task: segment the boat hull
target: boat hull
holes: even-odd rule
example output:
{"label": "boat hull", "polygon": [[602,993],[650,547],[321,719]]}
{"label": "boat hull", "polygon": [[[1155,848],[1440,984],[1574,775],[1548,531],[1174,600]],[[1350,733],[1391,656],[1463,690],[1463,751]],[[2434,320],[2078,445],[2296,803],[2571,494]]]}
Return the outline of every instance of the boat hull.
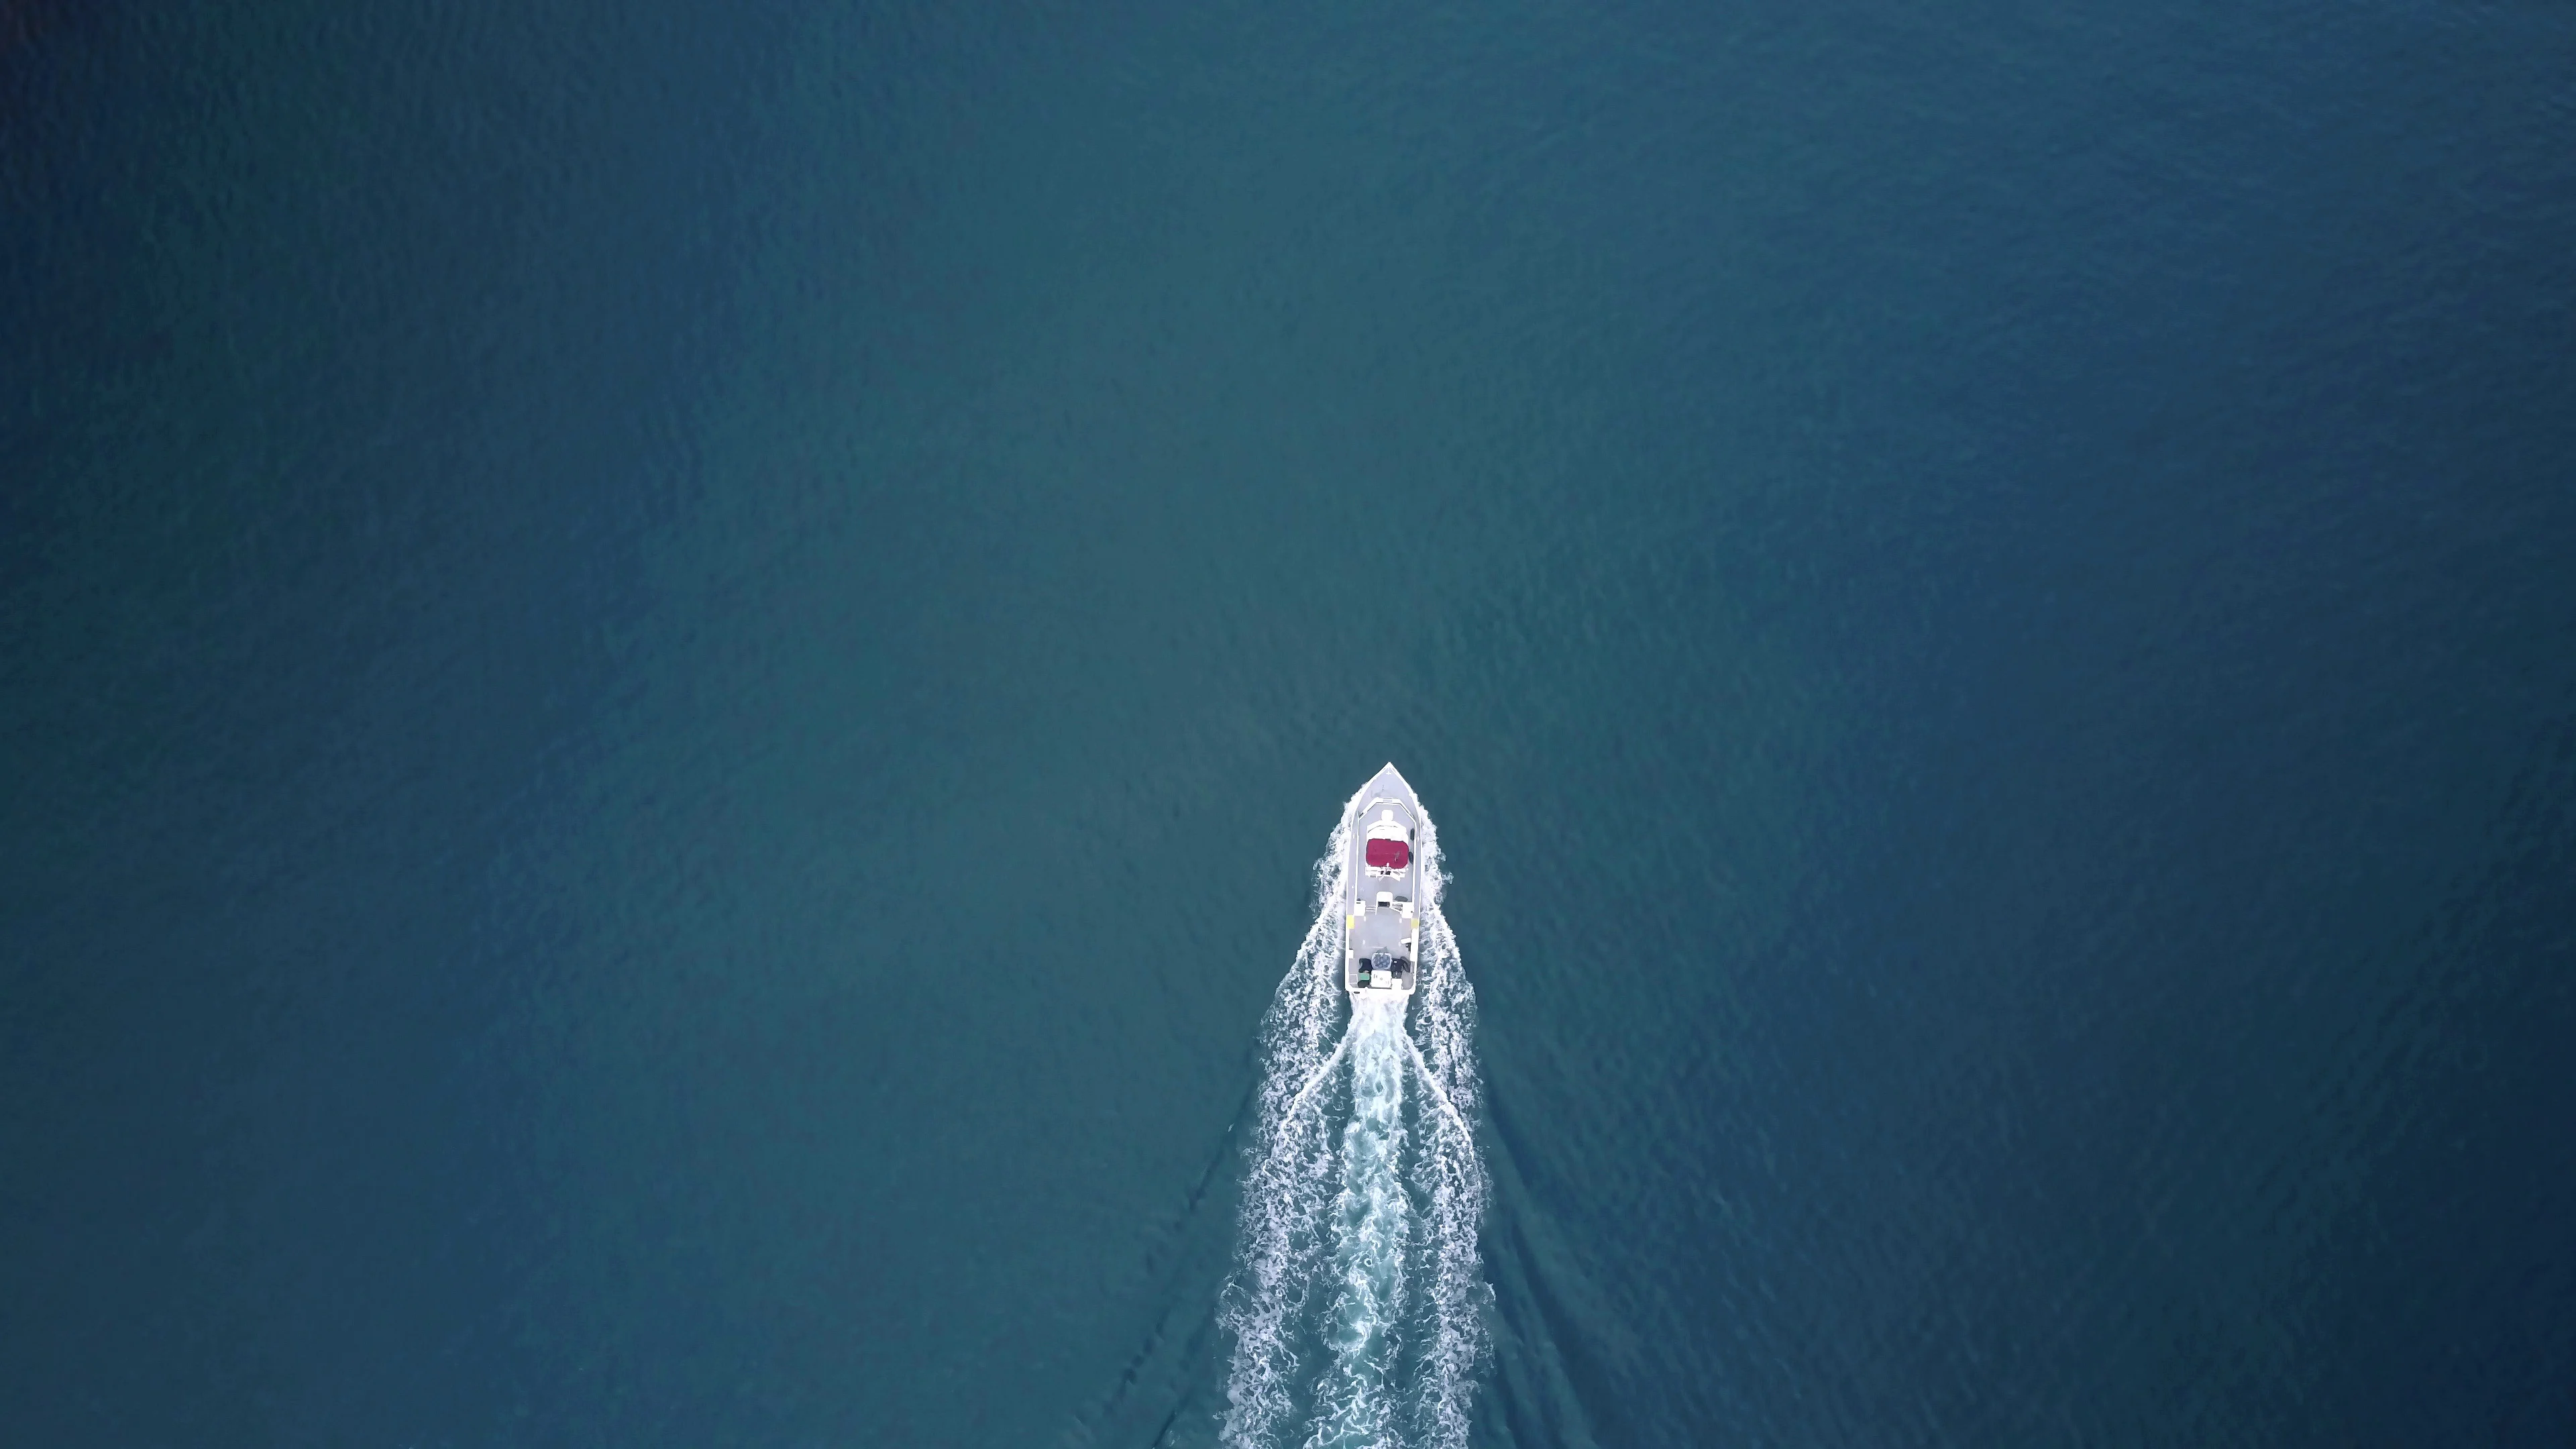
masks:
{"label": "boat hull", "polygon": [[1418,985],[1424,865],[1421,856],[1422,813],[1412,788],[1390,762],[1358,793],[1345,824],[1347,897],[1344,903],[1344,985],[1356,1002],[1374,1000],[1403,1001]]}

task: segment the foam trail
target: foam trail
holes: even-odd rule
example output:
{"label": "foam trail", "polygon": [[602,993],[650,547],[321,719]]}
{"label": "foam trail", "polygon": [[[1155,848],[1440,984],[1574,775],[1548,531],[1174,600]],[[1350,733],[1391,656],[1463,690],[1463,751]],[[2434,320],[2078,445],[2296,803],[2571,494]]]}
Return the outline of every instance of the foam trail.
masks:
{"label": "foam trail", "polygon": [[1427,1325],[1412,1416],[1413,1444],[1458,1449],[1466,1443],[1475,1377],[1487,1350],[1485,1310],[1491,1293],[1481,1278],[1477,1239],[1489,1185],[1472,1131],[1481,1096],[1473,1049],[1474,993],[1464,974],[1453,933],[1439,905],[1441,874],[1435,828],[1425,815],[1423,830],[1429,898],[1421,947],[1421,981],[1413,1002],[1410,1046],[1436,1100],[1445,1109],[1425,1138],[1411,1173],[1423,1199],[1423,1231],[1418,1235],[1423,1316]]}
{"label": "foam trail", "polygon": [[1309,1449],[1369,1449],[1390,1442],[1395,1416],[1387,1391],[1404,1309],[1404,1258],[1410,1213],[1401,1176],[1404,1064],[1401,1008],[1391,1002],[1357,1006],[1348,1034],[1352,1042],[1352,1109],[1342,1135],[1341,1190],[1333,1209],[1335,1294],[1326,1322],[1326,1339],[1334,1355],[1317,1395]]}
{"label": "foam trail", "polygon": [[[1222,1442],[1237,1449],[1462,1449],[1471,1397],[1487,1345],[1477,1235],[1488,1186],[1472,1130],[1480,1098],[1472,1046],[1474,1000],[1439,900],[1442,885],[1435,828],[1426,813],[1418,830],[1424,895],[1418,985],[1411,1002],[1352,1006],[1340,980],[1348,834],[1337,827],[1315,871],[1318,911],[1265,1021],[1258,1114],[1249,1148],[1240,1245],[1220,1319],[1234,1341]],[[1408,1066],[1423,1091],[1408,1094]]]}

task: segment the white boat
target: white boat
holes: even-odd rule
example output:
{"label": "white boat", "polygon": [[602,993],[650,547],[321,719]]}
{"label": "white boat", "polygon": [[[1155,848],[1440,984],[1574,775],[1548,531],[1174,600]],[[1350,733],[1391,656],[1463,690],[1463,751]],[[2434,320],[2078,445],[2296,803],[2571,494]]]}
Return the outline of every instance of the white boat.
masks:
{"label": "white boat", "polygon": [[1419,850],[1420,809],[1412,788],[1390,762],[1359,792],[1347,821],[1349,898],[1346,904],[1345,985],[1355,1000],[1403,1000],[1415,990],[1418,976],[1422,866]]}

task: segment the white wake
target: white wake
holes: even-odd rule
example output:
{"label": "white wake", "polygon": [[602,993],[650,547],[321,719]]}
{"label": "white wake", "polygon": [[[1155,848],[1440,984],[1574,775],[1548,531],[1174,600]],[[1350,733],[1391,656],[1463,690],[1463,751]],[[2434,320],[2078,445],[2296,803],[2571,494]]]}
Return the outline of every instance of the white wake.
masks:
{"label": "white wake", "polygon": [[1337,828],[1315,870],[1318,911],[1264,1023],[1262,1080],[1248,1158],[1240,1243],[1221,1318],[1233,1341],[1222,1442],[1243,1449],[1459,1449],[1467,1439],[1469,1402],[1487,1345],[1477,1240],[1488,1185],[1472,1134],[1479,1094],[1472,1044],[1474,999],[1444,914],[1436,829],[1425,812],[1417,832],[1424,900],[1417,989],[1409,1003],[1352,1004],[1341,982],[1348,834]]}

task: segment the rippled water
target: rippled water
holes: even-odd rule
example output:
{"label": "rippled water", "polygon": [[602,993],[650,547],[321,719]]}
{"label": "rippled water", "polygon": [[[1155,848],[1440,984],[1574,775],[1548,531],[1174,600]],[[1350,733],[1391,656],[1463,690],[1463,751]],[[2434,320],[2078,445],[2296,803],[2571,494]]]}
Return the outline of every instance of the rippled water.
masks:
{"label": "rippled water", "polygon": [[[1294,1179],[1359,1211],[1315,1217],[1282,1443],[1344,1406],[1404,1441],[1498,1444],[2564,1444],[2576,1439],[2576,1177],[2565,1044],[2576,1037],[2576,349],[2576,20],[2553,6],[1351,6],[0,5],[0,1389],[0,1442],[36,1444],[1216,1444],[1240,1401],[1245,1223],[1261,1223],[1280,985],[1313,918],[1315,849],[1353,781],[1392,757],[1435,807],[1474,1032],[1355,1039]],[[1425,1070],[1458,1096],[1473,1155],[1423,1115]]]}

